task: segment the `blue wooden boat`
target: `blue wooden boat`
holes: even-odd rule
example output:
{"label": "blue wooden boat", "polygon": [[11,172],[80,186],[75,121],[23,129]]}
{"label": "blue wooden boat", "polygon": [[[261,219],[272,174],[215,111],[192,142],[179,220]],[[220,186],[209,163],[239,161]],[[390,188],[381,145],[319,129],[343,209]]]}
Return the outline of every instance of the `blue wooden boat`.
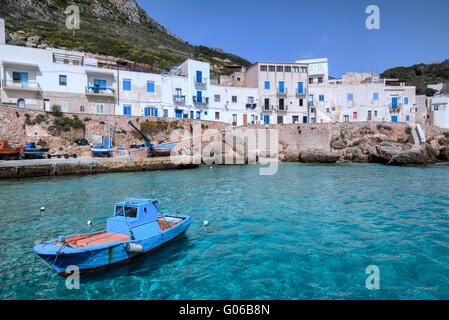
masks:
{"label": "blue wooden boat", "polygon": [[136,130],[140,135],[145,142],[145,146],[148,152],[148,156],[151,157],[166,157],[171,155],[172,150],[176,147],[177,143],[167,143],[161,142],[157,145],[153,144],[132,122],[133,121],[129,121],[128,124]]}
{"label": "blue wooden boat", "polygon": [[173,240],[188,230],[191,222],[190,216],[180,214],[174,215],[162,215],[159,211],[157,200],[143,199],[129,199],[116,204],[113,217],[107,219],[106,230],[94,233],[63,236],[38,245],[34,247],[34,252],[47,262],[61,277],[68,277],[67,266],[77,266],[81,274],[129,262],[134,259],[150,253]]}
{"label": "blue wooden boat", "polygon": [[45,157],[45,153],[46,155],[49,151],[49,149],[47,148],[37,148],[35,143],[28,143],[25,147],[25,149],[24,154],[26,159],[41,159]]}
{"label": "blue wooden boat", "polygon": [[104,145],[100,146],[92,146],[90,147],[92,154],[93,157],[112,157],[113,153],[115,150],[115,148],[112,148],[110,145],[110,141],[109,139],[105,139],[105,141]]}

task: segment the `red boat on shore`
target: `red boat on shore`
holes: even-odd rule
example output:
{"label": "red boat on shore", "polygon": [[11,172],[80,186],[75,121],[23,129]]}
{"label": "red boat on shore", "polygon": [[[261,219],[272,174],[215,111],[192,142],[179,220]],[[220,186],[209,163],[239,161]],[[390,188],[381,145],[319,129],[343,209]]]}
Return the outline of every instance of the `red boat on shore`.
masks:
{"label": "red boat on shore", "polygon": [[10,147],[8,142],[6,141],[0,141],[0,159],[5,160],[20,159],[24,158],[25,153],[25,148],[22,144],[20,147],[14,148]]}

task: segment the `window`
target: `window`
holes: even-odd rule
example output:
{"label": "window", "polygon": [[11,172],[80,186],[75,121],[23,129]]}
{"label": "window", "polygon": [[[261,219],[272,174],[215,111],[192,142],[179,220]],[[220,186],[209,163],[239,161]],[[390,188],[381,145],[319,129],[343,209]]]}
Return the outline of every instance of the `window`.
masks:
{"label": "window", "polygon": [[145,108],[144,109],[144,116],[147,117],[158,117],[158,109],[154,107],[147,107]]}
{"label": "window", "polygon": [[214,101],[216,102],[220,102],[221,98],[221,96],[219,95],[214,95]]}
{"label": "window", "polygon": [[62,86],[66,86],[67,84],[67,76],[65,75],[59,75],[59,85]]}
{"label": "window", "polygon": [[261,73],[262,72],[266,72],[267,70],[267,66],[265,65],[261,65],[260,68]]}
{"label": "window", "polygon": [[309,95],[309,105],[312,106],[314,105],[314,96],[313,95]]}
{"label": "window", "polygon": [[392,108],[397,108],[398,106],[398,97],[392,97]]}
{"label": "window", "polygon": [[269,72],[275,72],[275,66],[269,66]]}
{"label": "window", "polygon": [[248,104],[254,104],[254,97],[248,97]]}
{"label": "window", "polygon": [[269,110],[269,104],[270,102],[269,98],[266,98],[264,101],[264,106],[265,110]]}
{"label": "window", "polygon": [[304,86],[303,82],[298,82],[298,92],[299,94],[303,94],[304,92]]}
{"label": "window", "polygon": [[197,94],[196,99],[197,103],[202,103],[202,91],[197,91]]}
{"label": "window", "polygon": [[167,118],[168,116],[168,110],[167,109],[163,109],[163,117]]}
{"label": "window", "polygon": [[130,105],[124,105],[123,108],[123,115],[127,116],[131,116],[132,114],[132,106]]}
{"label": "window", "polygon": [[409,100],[408,97],[405,97],[404,100],[404,105],[408,105],[409,104]]}
{"label": "window", "polygon": [[201,83],[203,82],[202,75],[202,71],[197,71],[196,74],[196,81],[197,83]]}
{"label": "window", "polygon": [[237,124],[237,114],[233,114],[232,117],[233,115],[233,125],[236,126]]}
{"label": "window", "polygon": [[292,71],[295,73],[298,73],[299,71],[299,67],[292,67]]}
{"label": "window", "polygon": [[153,82],[148,81],[147,84],[147,92],[152,93],[156,92],[155,91],[155,83]]}
{"label": "window", "polygon": [[285,109],[285,100],[283,99],[279,99],[279,110],[284,111]]}
{"label": "window", "polygon": [[17,72],[13,72],[13,82],[21,82],[21,73]]}
{"label": "window", "polygon": [[289,66],[285,66],[284,71],[287,72],[291,72],[291,67]]}
{"label": "window", "polygon": [[301,73],[307,73],[307,68],[305,67],[301,67],[300,70]]}
{"label": "window", "polygon": [[325,98],[325,96],[323,95],[319,95],[319,100],[320,102],[324,102]]}
{"label": "window", "polygon": [[266,89],[270,89],[270,81],[265,81],[264,88]]}
{"label": "window", "polygon": [[350,116],[346,115],[344,117],[344,122],[349,122],[349,117]]}
{"label": "window", "polygon": [[377,118],[378,112],[378,111],[375,111],[375,115]]}
{"label": "window", "polygon": [[58,101],[58,104],[61,108],[61,112],[68,112],[68,102],[64,101],[60,101],[59,103]]}
{"label": "window", "polygon": [[237,96],[232,96],[232,101],[233,103],[237,103]]}
{"label": "window", "polygon": [[279,93],[286,93],[285,90],[286,92],[285,88],[285,84],[284,81],[279,81]]}
{"label": "window", "polygon": [[347,100],[349,101],[353,101],[353,94],[351,93],[350,92],[347,96]]}
{"label": "window", "polygon": [[293,116],[292,119],[294,124],[297,124],[299,121],[299,116]]}
{"label": "window", "polygon": [[406,115],[406,122],[410,122],[410,115]]}
{"label": "window", "polygon": [[190,119],[194,119],[194,111],[190,111]]}
{"label": "window", "polygon": [[[137,208],[133,207],[127,207],[117,206],[116,209],[116,216],[124,216],[128,218],[137,218]],[[124,207],[124,211],[123,209]]]}
{"label": "window", "polygon": [[123,91],[131,91],[131,80],[123,80]]}
{"label": "window", "polygon": [[276,71],[279,72],[283,72],[283,68],[284,70],[283,66],[277,66]]}
{"label": "window", "polygon": [[215,120],[220,120],[220,112],[215,112]]}
{"label": "window", "polygon": [[104,114],[104,105],[102,104],[96,104],[96,113],[99,114]]}
{"label": "window", "polygon": [[309,78],[309,84],[314,84],[314,79],[313,78]]}
{"label": "window", "polygon": [[299,106],[302,107],[303,105],[303,99],[299,99]]}
{"label": "window", "polygon": [[198,111],[196,113],[196,118],[197,120],[201,120],[201,113],[202,112]]}
{"label": "window", "polygon": [[318,77],[318,84],[319,84],[323,83],[323,77]]}
{"label": "window", "polygon": [[357,112],[353,112],[353,119],[356,120],[357,120]]}
{"label": "window", "polygon": [[375,92],[374,94],[373,92],[373,100],[378,101],[379,99],[379,93]]}
{"label": "window", "polygon": [[84,106],[80,106],[80,112],[84,112],[85,111],[85,107]]}

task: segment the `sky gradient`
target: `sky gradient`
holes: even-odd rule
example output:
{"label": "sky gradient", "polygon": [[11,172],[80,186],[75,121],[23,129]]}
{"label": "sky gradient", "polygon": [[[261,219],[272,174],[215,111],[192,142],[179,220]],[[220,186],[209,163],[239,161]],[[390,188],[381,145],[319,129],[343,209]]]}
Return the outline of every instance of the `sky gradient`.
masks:
{"label": "sky gradient", "polygon": [[[405,66],[433,61],[449,59],[449,0],[443,0],[316,0],[310,1],[298,0],[137,0],[151,17],[180,37],[192,44],[219,48],[247,59],[252,62],[265,61],[293,62],[299,59],[329,57],[330,76],[339,77],[345,72],[372,72],[381,73],[390,67]],[[368,16],[365,12],[367,5],[377,5],[380,9],[380,30],[367,30],[364,24]]]}

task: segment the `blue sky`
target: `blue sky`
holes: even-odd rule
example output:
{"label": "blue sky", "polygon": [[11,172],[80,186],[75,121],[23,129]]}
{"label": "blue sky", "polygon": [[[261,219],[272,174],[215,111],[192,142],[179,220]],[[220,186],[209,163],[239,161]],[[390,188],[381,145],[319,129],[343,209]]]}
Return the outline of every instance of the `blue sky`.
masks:
{"label": "blue sky", "polygon": [[[340,77],[342,73],[368,71],[380,73],[391,67],[405,66],[439,60],[449,59],[449,0],[443,0],[315,0],[309,1],[297,0],[137,0],[150,16],[177,35],[192,44],[219,48],[238,55],[252,62],[265,61],[293,62],[298,59],[329,57],[330,76]],[[364,11],[368,5],[377,5],[380,9],[380,22],[381,30],[367,30],[364,23],[368,16]]]}

